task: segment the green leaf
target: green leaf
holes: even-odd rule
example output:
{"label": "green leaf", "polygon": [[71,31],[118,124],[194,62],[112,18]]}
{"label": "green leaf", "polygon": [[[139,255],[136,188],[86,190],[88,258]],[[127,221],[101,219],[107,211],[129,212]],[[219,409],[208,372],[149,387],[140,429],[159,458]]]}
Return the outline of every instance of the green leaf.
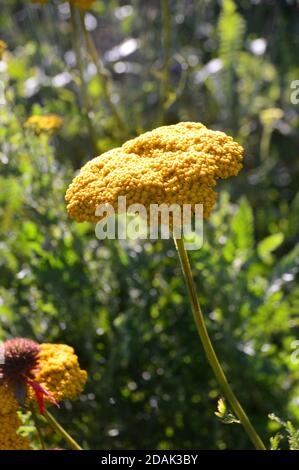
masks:
{"label": "green leaf", "polygon": [[227,410],[226,404],[224,399],[223,398],[219,398],[217,405],[217,410],[214,414],[225,424],[232,424],[234,423],[239,424],[240,422],[232,413]]}
{"label": "green leaf", "polygon": [[276,280],[280,280],[285,281],[285,274],[290,274],[293,276],[298,272],[299,268],[299,242],[292,250],[279,261],[276,264],[273,270],[272,278],[271,279],[271,283],[275,282]]}
{"label": "green leaf", "polygon": [[239,206],[231,221],[231,234],[224,248],[223,253],[227,260],[230,261],[239,257],[242,265],[249,258],[253,250],[254,244],[254,222],[253,213],[248,201],[244,196],[240,201]]}
{"label": "green leaf", "polygon": [[278,232],[267,237],[260,242],[257,247],[257,251],[259,256],[265,263],[269,264],[273,263],[274,259],[274,258],[271,253],[277,249],[283,242],[284,241],[284,237],[283,233],[279,232]]}
{"label": "green leaf", "polygon": [[282,436],[281,434],[277,434],[270,438],[270,450],[280,450],[279,447],[280,441],[282,440]]}

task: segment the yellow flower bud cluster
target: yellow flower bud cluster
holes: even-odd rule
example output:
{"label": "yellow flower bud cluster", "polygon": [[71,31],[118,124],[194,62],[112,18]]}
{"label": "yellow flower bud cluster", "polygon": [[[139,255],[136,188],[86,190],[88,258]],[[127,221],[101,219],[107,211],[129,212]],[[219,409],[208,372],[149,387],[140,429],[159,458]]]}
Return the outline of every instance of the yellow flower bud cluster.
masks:
{"label": "yellow flower bud cluster", "polygon": [[194,204],[203,204],[203,217],[208,217],[216,199],[216,194],[213,188],[219,178],[227,178],[237,174],[242,167],[243,153],[243,148],[229,136],[222,132],[210,130],[201,123],[187,122],[182,122],[178,124],[160,127],[128,141],[120,147],[109,151],[89,161],[81,170],[79,175],[73,180],[66,193],[67,208],[70,216],[79,222],[86,221],[96,222],[100,219],[95,214],[96,207],[101,204],[111,204],[117,211],[117,201],[119,196],[126,196],[128,205],[135,203],[143,204],[148,211],[150,204],[191,204],[194,209]]}
{"label": "yellow flower bud cluster", "polygon": [[17,402],[13,395],[12,391],[10,389],[7,385],[1,385],[0,388],[0,450],[30,450],[29,440],[25,437],[20,436],[17,432],[19,427],[20,427],[21,423],[17,415],[17,411],[19,407]]}
{"label": "yellow flower bud cluster", "polygon": [[62,126],[62,120],[60,116],[53,114],[49,115],[34,115],[28,118],[25,124],[25,127],[35,132],[36,134],[40,134],[42,132],[51,132],[58,129]]}
{"label": "yellow flower bud cluster", "polygon": [[[47,391],[51,394],[54,399],[58,402],[65,399],[73,399],[79,396],[83,389],[87,379],[87,375],[86,371],[80,369],[78,358],[75,354],[72,347],[62,344],[40,344],[41,350],[39,354],[39,358],[37,370],[34,379],[37,382]],[[29,392],[33,397],[33,391]]]}

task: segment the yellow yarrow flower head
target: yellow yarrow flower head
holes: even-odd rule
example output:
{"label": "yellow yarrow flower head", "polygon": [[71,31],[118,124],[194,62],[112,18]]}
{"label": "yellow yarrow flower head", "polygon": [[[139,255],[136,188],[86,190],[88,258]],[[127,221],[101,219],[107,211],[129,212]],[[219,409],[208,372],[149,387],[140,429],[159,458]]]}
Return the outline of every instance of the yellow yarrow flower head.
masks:
{"label": "yellow yarrow flower head", "polygon": [[34,115],[28,118],[25,124],[25,127],[31,130],[37,134],[39,134],[43,132],[47,133],[52,132],[59,129],[62,125],[62,120],[60,116],[53,114],[49,115]]}
{"label": "yellow yarrow flower head", "polygon": [[40,384],[45,390],[49,392],[54,399],[58,402],[65,399],[73,399],[79,396],[83,389],[87,379],[87,374],[85,370],[80,369],[78,358],[75,354],[72,347],[62,344],[40,344],[41,349],[39,355],[38,368],[34,380]]}
{"label": "yellow yarrow flower head", "polygon": [[38,3],[43,4],[47,3],[48,0],[31,0],[32,3]]}
{"label": "yellow yarrow flower head", "polygon": [[29,441],[27,437],[23,437],[17,433],[18,429],[21,425],[21,422],[16,413],[9,413],[11,414],[0,415],[0,450],[31,450]]}
{"label": "yellow yarrow flower head", "polygon": [[11,389],[8,385],[0,385],[0,415],[12,414],[16,413],[19,407],[12,390]]}
{"label": "yellow yarrow flower head", "polygon": [[81,9],[86,9],[90,8],[92,4],[93,4],[95,0],[70,0],[70,3],[76,7],[80,8]]}
{"label": "yellow yarrow flower head", "polygon": [[150,204],[191,204],[192,209],[197,204],[203,204],[203,217],[208,217],[216,199],[214,188],[219,178],[227,178],[237,174],[242,167],[243,153],[243,148],[229,136],[222,132],[210,130],[201,123],[187,122],[182,122],[178,124],[160,127],[128,141],[120,147],[109,151],[89,161],[81,170],[79,174],[70,185],[66,193],[67,208],[70,216],[79,222],[88,221],[96,222],[101,219],[95,215],[96,208],[101,204],[110,204],[117,210],[118,196],[126,196],[128,205],[135,203],[143,204],[148,211]]}
{"label": "yellow yarrow flower head", "polygon": [[30,450],[30,445],[28,439],[17,434],[18,429],[21,423],[17,415],[17,411],[19,407],[18,403],[14,396],[14,393],[8,385],[0,385],[0,450]]}
{"label": "yellow yarrow flower head", "polygon": [[6,49],[7,49],[7,45],[5,41],[1,40],[0,41],[0,60],[2,60],[3,55]]}

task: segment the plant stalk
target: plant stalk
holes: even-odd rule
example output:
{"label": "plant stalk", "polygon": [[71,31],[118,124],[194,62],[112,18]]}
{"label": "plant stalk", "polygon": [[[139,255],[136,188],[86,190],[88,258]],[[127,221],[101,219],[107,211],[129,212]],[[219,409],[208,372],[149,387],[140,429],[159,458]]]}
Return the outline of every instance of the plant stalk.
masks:
{"label": "plant stalk", "polygon": [[69,2],[72,28],[73,36],[74,49],[78,70],[79,72],[81,97],[82,101],[82,109],[85,119],[94,152],[97,154],[98,151],[96,134],[90,115],[89,98],[87,92],[87,87],[85,81],[84,72],[84,68],[81,51],[80,41],[78,27],[76,19],[76,11],[73,5]]}
{"label": "plant stalk", "polygon": [[161,119],[164,124],[165,120],[168,107],[169,87],[169,81],[170,77],[169,68],[171,55],[170,38],[171,29],[170,14],[170,9],[169,0],[162,0],[162,44],[164,57],[163,58],[162,80],[161,87]]}
{"label": "plant stalk", "polygon": [[116,122],[118,127],[121,131],[128,131],[128,127],[121,115],[111,96],[112,84],[109,76],[109,72],[104,68],[102,61],[100,58],[92,37],[88,30],[86,29],[85,18],[85,13],[81,11],[80,16],[82,30],[84,35],[87,47],[88,52],[91,58],[95,65],[100,83],[102,87],[103,92],[105,99]]}
{"label": "plant stalk", "polygon": [[39,441],[40,442],[41,450],[46,450],[46,448],[43,437],[41,429],[36,412],[33,404],[31,404],[30,407],[30,409],[34,423],[36,428]]}
{"label": "plant stalk", "polygon": [[44,416],[54,431],[64,439],[73,450],[83,450],[80,446],[68,433],[56,420],[53,416],[49,411],[45,410],[44,412]]}
{"label": "plant stalk", "polygon": [[193,314],[197,329],[199,335],[209,363],[221,388],[229,403],[233,411],[240,421],[244,428],[249,438],[257,450],[266,450],[266,449],[261,439],[255,430],[244,410],[235,395],[230,386],[218,359],[209,336],[197,296],[188,255],[185,247],[183,239],[174,239],[178,253],[188,292],[192,307]]}

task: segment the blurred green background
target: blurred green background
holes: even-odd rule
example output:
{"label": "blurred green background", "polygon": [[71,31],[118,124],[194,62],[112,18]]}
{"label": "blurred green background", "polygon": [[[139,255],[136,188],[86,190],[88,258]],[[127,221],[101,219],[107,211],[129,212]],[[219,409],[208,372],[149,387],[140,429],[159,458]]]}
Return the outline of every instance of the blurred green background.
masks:
{"label": "blurred green background", "polygon": [[[298,2],[290,0],[226,0],[170,0],[168,17],[160,1],[96,1],[85,17],[86,26],[92,35],[101,59],[103,79],[98,78],[94,64],[81,47],[86,97],[82,99],[68,4],[56,0],[44,5],[33,4],[28,1],[3,1],[0,13],[0,36],[9,46],[0,63],[0,170],[0,339],[23,335],[42,342],[61,342],[74,346],[82,366],[88,371],[89,379],[84,395],[75,403],[66,402],[55,415],[87,449],[228,449],[251,449],[251,443],[238,425],[225,425],[214,416],[220,392],[206,360],[197,335],[174,247],[171,241],[139,242],[97,241],[92,224],[76,224],[67,217],[64,193],[74,174],[86,160],[145,130],[183,120],[198,121],[232,135],[247,149],[244,169],[238,177],[218,185],[218,203],[205,227],[205,242],[202,249],[190,253],[199,295],[215,347],[237,395],[265,441],[279,428],[278,423],[269,421],[268,414],[274,413],[299,425],[299,357],[297,353],[299,336],[299,291],[297,274],[299,266],[298,185],[299,105],[291,102],[291,82],[299,78],[299,37]],[[63,118],[63,129],[52,135],[35,135],[23,126],[29,115],[56,113]],[[86,109],[98,138],[92,144],[86,125]],[[111,102],[127,125],[120,127],[111,109]],[[165,65],[169,71],[167,84],[165,80]],[[85,45],[81,30],[80,44]]]}

